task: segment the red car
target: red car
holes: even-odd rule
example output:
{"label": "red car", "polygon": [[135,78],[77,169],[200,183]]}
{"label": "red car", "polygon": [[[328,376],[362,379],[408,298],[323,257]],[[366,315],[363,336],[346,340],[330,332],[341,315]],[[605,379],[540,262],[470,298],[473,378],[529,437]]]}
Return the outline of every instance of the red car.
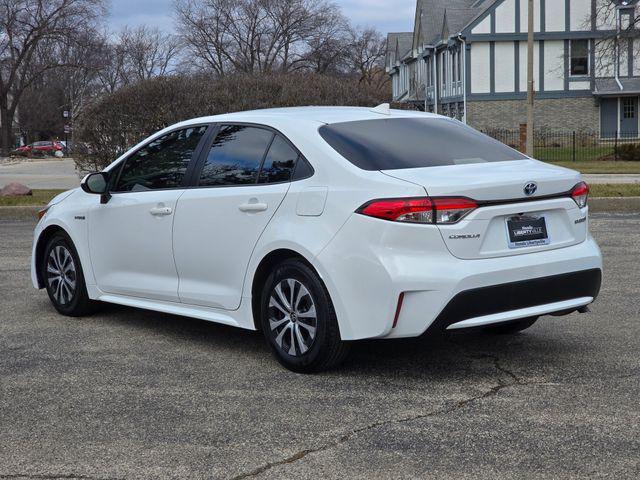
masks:
{"label": "red car", "polygon": [[14,152],[23,155],[36,154],[45,155],[43,154],[55,155],[58,151],[62,152],[64,150],[64,146],[61,142],[57,141],[40,141],[34,143],[17,148]]}

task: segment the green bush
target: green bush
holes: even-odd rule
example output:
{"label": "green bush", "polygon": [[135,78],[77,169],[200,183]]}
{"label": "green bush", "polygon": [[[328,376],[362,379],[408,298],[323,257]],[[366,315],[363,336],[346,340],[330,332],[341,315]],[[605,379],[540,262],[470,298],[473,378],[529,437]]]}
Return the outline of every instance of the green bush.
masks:
{"label": "green bush", "polygon": [[640,144],[624,144],[616,146],[615,153],[617,160],[628,161],[640,161]]}

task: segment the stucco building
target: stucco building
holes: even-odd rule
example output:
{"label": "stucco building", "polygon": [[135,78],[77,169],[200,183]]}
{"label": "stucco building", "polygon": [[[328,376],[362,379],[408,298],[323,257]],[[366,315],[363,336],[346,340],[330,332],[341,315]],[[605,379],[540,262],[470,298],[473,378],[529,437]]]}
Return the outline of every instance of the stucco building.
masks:
{"label": "stucco building", "polygon": [[[387,71],[392,76],[393,100],[458,118],[479,129],[514,129],[526,119],[528,0],[417,0],[413,32],[388,34]],[[598,132],[603,138],[615,135],[637,137],[640,130],[640,50],[639,25],[635,24],[640,12],[639,0],[535,0],[535,19],[534,76],[536,95],[536,127]]]}

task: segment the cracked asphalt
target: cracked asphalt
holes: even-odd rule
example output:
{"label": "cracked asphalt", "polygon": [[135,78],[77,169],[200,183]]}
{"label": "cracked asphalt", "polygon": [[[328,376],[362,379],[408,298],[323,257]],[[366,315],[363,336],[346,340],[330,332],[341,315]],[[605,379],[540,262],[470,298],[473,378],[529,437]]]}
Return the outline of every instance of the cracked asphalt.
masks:
{"label": "cracked asphalt", "polygon": [[477,333],[432,339],[356,343],[349,361],[338,370],[317,376],[301,376],[283,370],[271,357],[259,334],[168,315],[112,306],[91,317],[76,319],[56,315],[44,293],[31,288],[28,269],[33,221],[0,221],[0,479],[170,479],[407,478],[497,479],[508,478],[640,478],[640,216],[596,214],[591,227],[604,252],[606,268],[602,293],[590,314],[559,318],[545,317],[524,334],[497,337]]}

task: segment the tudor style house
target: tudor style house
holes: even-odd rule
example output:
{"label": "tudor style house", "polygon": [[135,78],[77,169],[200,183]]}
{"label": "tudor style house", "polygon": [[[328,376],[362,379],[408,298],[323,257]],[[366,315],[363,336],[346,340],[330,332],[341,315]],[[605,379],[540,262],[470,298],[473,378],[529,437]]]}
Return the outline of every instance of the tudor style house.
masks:
{"label": "tudor style house", "polygon": [[[515,129],[526,120],[528,0],[417,0],[413,32],[389,34],[386,67],[392,79],[393,102],[411,103],[418,108],[458,118],[479,129]],[[536,94],[536,127],[599,132],[601,137],[637,137],[639,133],[640,85],[640,40],[633,25],[640,14],[640,0],[535,0],[535,31],[534,78]]]}

